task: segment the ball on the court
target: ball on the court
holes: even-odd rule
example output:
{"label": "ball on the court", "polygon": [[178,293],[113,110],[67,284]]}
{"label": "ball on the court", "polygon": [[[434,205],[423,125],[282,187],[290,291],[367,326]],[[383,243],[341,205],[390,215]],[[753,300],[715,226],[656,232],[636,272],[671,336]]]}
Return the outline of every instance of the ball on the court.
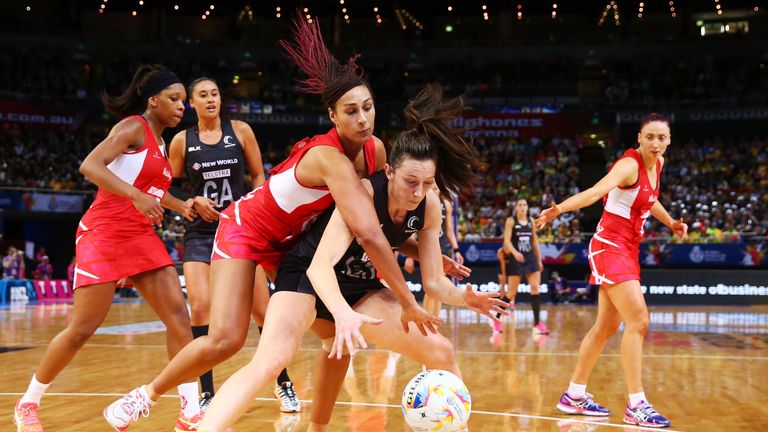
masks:
{"label": "ball on the court", "polygon": [[443,370],[429,370],[418,374],[412,378],[405,388],[402,398],[402,408],[406,423],[416,432],[429,432],[433,431],[450,432],[458,432],[466,429],[471,410],[471,400],[469,392],[462,380],[450,372]]}

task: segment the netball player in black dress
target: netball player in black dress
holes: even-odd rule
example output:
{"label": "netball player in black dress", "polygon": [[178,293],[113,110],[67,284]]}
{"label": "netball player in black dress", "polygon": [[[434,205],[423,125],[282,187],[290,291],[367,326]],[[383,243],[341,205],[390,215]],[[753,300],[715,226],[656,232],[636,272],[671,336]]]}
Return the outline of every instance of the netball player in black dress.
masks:
{"label": "netball player in black dress", "polygon": [[538,240],[532,221],[528,214],[528,205],[526,199],[517,199],[513,216],[507,218],[505,223],[503,248],[508,257],[506,269],[508,276],[508,283],[510,304],[514,304],[519,284],[524,276],[530,286],[531,294],[531,302],[534,318],[534,324],[532,331],[536,334],[549,334],[550,331],[544,323],[540,321],[540,303],[539,288],[543,266]]}
{"label": "netball player in black dress", "polygon": [[[200,216],[187,225],[183,240],[184,248],[183,267],[191,313],[192,329],[195,338],[206,335],[208,331],[210,304],[210,295],[208,281],[212,249],[219,218],[219,212],[251,190],[264,183],[265,177],[259,145],[250,126],[245,122],[222,118],[220,91],[215,79],[201,76],[189,85],[189,102],[197,114],[198,123],[175,136],[170,145],[169,161],[175,178],[186,177],[194,197],[194,207]],[[281,401],[282,412],[298,412],[301,406],[285,369],[278,379],[274,394]],[[259,323],[263,322],[268,296],[266,276],[258,266],[254,291],[254,316]],[[214,394],[212,370],[200,376],[202,391],[200,405],[204,412]],[[245,183],[245,165],[252,176],[250,184]]]}
{"label": "netball player in black dress", "polygon": [[[200,426],[201,431],[221,431],[240,417],[257,393],[293,356],[305,332],[310,328],[322,338],[325,354],[321,354],[316,369],[310,430],[325,430],[349,362],[345,347],[353,354],[360,347],[365,347],[363,335],[381,348],[397,351],[429,367],[449,370],[460,375],[450,341],[438,333],[408,331],[408,324],[400,320],[402,309],[390,291],[380,281],[376,270],[359,244],[353,237],[338,210],[323,214],[300,242],[283,260],[276,282],[276,291],[269,302],[262,340],[252,361],[237,372],[223,385]],[[400,135],[393,146],[386,169],[362,181],[372,198],[383,231],[394,248],[415,233],[419,233],[418,253],[425,290],[439,300],[454,305],[463,305],[487,315],[506,304],[495,298],[499,295],[458,289],[443,273],[438,237],[441,223],[439,198],[429,190],[436,181],[443,190],[457,191],[471,186],[472,168],[476,160],[474,149],[451,131],[446,122],[462,110],[461,99],[442,104],[442,92],[438,86],[430,85],[406,107],[406,118],[409,129]]]}

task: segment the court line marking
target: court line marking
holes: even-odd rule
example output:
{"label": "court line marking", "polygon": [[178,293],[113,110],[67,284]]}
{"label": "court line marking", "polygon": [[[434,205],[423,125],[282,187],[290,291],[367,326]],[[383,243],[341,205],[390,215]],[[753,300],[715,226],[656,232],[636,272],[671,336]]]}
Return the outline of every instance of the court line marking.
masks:
{"label": "court line marking", "polygon": [[[558,421],[566,421],[574,423],[611,427],[631,428],[632,431],[658,431],[658,428],[652,428],[644,427],[622,423],[617,423],[583,420],[578,418],[564,417],[554,417],[522,414],[495,412],[491,411],[471,410],[472,414],[488,415],[492,416],[525,418],[541,420]],[[121,397],[125,394],[97,393],[45,393],[45,396],[57,397]],[[358,406],[392,408],[401,409],[400,405],[362,402],[335,401],[337,405]],[[21,396],[25,393],[0,392],[0,397],[11,396]],[[266,398],[258,397],[253,400],[260,401],[268,401],[277,402],[276,398]],[[179,398],[175,395],[162,395],[161,398]],[[664,432],[682,432],[678,430],[665,428]],[[304,403],[311,403],[313,400],[300,400]]]}
{"label": "court line marking", "polygon": [[[643,354],[643,358],[695,359],[714,360],[745,360],[750,361],[754,360],[763,361],[768,361],[768,356],[712,355],[676,354]],[[507,352],[485,351],[472,351],[454,350],[455,354],[474,355],[526,356],[554,356],[573,357],[578,356],[578,352]],[[106,348],[153,349],[166,349],[166,345],[155,345],[149,344],[145,345],[117,344],[92,344],[86,343],[83,348]],[[9,347],[15,347],[19,346],[28,347],[37,347],[48,346],[50,343],[7,343],[1,345]],[[369,348],[360,352],[388,352],[391,350]],[[602,353],[600,357],[620,357],[620,353]],[[318,351],[320,347],[312,348],[306,347],[298,349],[301,351]],[[255,352],[256,347],[244,347],[240,351],[249,352]]]}

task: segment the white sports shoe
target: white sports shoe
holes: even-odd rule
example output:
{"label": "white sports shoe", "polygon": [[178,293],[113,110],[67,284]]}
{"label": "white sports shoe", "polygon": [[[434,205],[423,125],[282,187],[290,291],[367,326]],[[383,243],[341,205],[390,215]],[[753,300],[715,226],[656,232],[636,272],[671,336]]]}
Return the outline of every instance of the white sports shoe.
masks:
{"label": "white sports shoe", "polygon": [[122,432],[126,431],[132,422],[138,421],[139,415],[147,418],[150,410],[155,404],[148,396],[144,385],[133,390],[104,409],[103,414],[106,421],[116,430]]}
{"label": "white sports shoe", "polygon": [[281,411],[285,413],[296,413],[301,411],[301,403],[295,392],[292,382],[288,381],[275,387],[274,394],[276,398],[280,400],[281,404]]}

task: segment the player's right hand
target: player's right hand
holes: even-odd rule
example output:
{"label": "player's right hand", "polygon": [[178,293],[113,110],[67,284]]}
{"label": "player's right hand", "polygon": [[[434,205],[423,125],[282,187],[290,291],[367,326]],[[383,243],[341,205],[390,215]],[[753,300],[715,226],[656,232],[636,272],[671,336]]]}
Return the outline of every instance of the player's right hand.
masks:
{"label": "player's right hand", "polygon": [[359,347],[363,349],[367,348],[367,344],[360,332],[360,327],[365,324],[380,325],[384,320],[371,317],[367,315],[356,312],[348,307],[344,312],[334,315],[335,325],[335,338],[333,346],[328,358],[332,358],[341,359],[345,346],[351,356],[355,355]]}
{"label": "player's right hand", "polygon": [[162,226],[164,210],[157,198],[151,195],[142,192],[136,194],[136,196],[132,198],[132,202],[138,211],[145,216],[152,225]]}
{"label": "player's right hand", "polygon": [[210,199],[203,196],[196,196],[193,200],[193,206],[195,210],[200,217],[207,222],[214,222],[218,220],[220,216],[220,212],[217,211],[216,208],[220,207],[216,202]]}
{"label": "player's right hand", "polygon": [[513,256],[517,262],[522,263],[524,262],[524,256],[518,251],[514,251],[512,252]]}
{"label": "player's right hand", "polygon": [[409,332],[409,323],[413,322],[422,334],[422,335],[427,336],[427,330],[433,333],[437,333],[436,326],[442,324],[442,320],[434,315],[429,313],[416,303],[415,303],[411,306],[403,307],[401,315],[401,321],[403,328],[406,333]]}
{"label": "player's right hand", "polygon": [[561,209],[555,202],[551,207],[544,210],[541,213],[534,221],[536,229],[541,229],[548,223],[553,220],[562,213]]}

